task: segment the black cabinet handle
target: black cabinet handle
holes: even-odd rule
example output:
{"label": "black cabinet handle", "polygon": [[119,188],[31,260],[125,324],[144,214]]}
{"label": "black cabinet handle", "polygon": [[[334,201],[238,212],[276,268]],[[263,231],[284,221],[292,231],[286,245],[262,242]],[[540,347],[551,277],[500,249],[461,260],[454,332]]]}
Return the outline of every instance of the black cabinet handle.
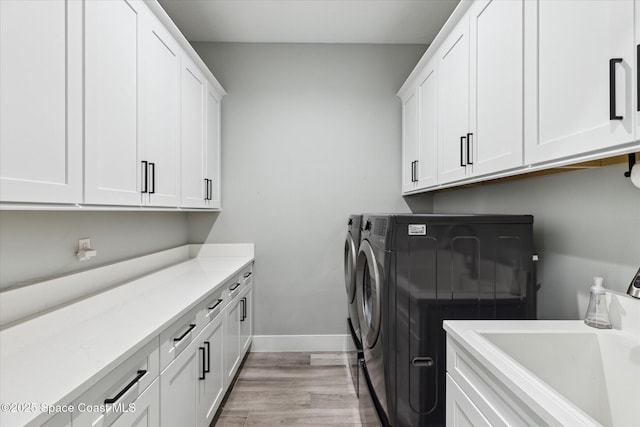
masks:
{"label": "black cabinet handle", "polygon": [[432,358],[430,357],[414,357],[411,361],[412,365],[416,367],[429,367],[433,366],[434,363]]}
{"label": "black cabinet handle", "polygon": [[417,160],[416,159],[413,163],[412,173],[413,181],[414,182],[418,182],[417,171],[418,173],[418,165],[419,161]]}
{"label": "black cabinet handle", "polygon": [[209,373],[210,371],[210,342],[208,341],[204,341],[204,345],[206,346],[206,353],[207,357],[206,360],[206,364],[204,368],[204,373]]}
{"label": "black cabinet handle", "polygon": [[240,301],[241,305],[242,305],[241,310],[241,318],[240,320],[241,322],[245,320],[246,304],[246,298],[242,298]]}
{"label": "black cabinet handle", "polygon": [[118,400],[142,378],[147,372],[146,370],[138,370],[135,378],[120,391],[117,395],[112,398],[108,398],[104,400],[105,405],[106,404],[112,404],[116,402]]}
{"label": "black cabinet handle", "polygon": [[[252,275],[252,272],[246,272],[243,276],[245,279]],[[350,222],[349,226],[351,224]]]}
{"label": "black cabinet handle", "polygon": [[236,283],[228,289],[231,291],[234,291],[236,289],[240,286],[240,283],[238,282]]}
{"label": "black cabinet handle", "polygon": [[609,83],[610,97],[610,120],[623,120],[623,116],[618,116],[616,112],[616,78],[615,74],[616,64],[624,62],[622,58],[613,58],[609,60]]}
{"label": "black cabinet handle", "polygon": [[151,176],[150,180],[151,184],[149,191],[149,194],[154,194],[155,192],[155,163],[149,162],[150,176]]}
{"label": "black cabinet handle", "polygon": [[461,167],[465,167],[466,165],[464,162],[464,149],[466,137],[465,136],[461,136],[460,139],[460,165]]}
{"label": "black cabinet handle", "polygon": [[199,347],[199,351],[201,355],[202,364],[201,368],[202,367],[201,375],[199,375],[199,380],[205,380],[206,375],[205,360],[205,348],[203,347]]}
{"label": "black cabinet handle", "polygon": [[472,141],[473,134],[471,133],[467,133],[467,138],[466,136],[467,142],[467,163],[472,165],[473,164],[472,157]]}
{"label": "black cabinet handle", "polygon": [[190,324],[188,329],[179,337],[178,338],[174,338],[174,344],[183,340],[196,326],[196,324]]}
{"label": "black cabinet handle", "polygon": [[209,307],[208,308],[209,311],[211,311],[218,307],[223,301],[223,299],[218,299],[216,303],[213,306]]}
{"label": "black cabinet handle", "polygon": [[204,180],[205,184],[205,191],[204,200],[209,200],[208,195],[208,191],[209,187],[208,183],[208,179],[205,178]]}
{"label": "black cabinet handle", "polygon": [[637,64],[636,62],[637,69],[636,67],[637,77],[636,87],[637,89],[637,97],[636,101],[637,107],[637,111],[640,111],[640,45],[637,45],[636,60]]}
{"label": "black cabinet handle", "polygon": [[142,188],[141,193],[147,193],[148,191],[148,162],[146,161],[141,161],[142,165],[142,169],[141,173],[142,177]]}

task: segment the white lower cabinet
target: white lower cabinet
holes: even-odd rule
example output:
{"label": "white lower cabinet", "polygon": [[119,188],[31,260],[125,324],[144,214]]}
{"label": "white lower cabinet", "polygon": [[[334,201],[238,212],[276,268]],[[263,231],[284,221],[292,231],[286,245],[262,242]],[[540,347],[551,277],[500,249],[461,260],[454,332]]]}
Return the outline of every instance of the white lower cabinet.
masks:
{"label": "white lower cabinet", "polygon": [[490,427],[491,425],[476,406],[452,378],[448,373],[446,379],[446,388],[447,392],[446,407],[446,425],[450,427],[478,427],[483,426]]}
{"label": "white lower cabinet", "polygon": [[215,319],[210,322],[204,329],[199,338],[198,342],[200,346],[199,351],[204,353],[205,359],[203,373],[198,382],[197,399],[197,413],[199,426],[208,426],[213,419],[225,393],[224,356],[224,326],[223,322],[224,316],[218,315]]}
{"label": "white lower cabinet", "polygon": [[163,426],[195,426],[197,417],[196,412],[196,402],[197,392],[196,385],[199,375],[200,363],[200,353],[196,342],[192,342],[188,347],[184,349],[176,359],[172,361],[169,365],[161,374],[160,380],[161,392],[160,398],[161,414],[161,421]]}
{"label": "white lower cabinet", "polygon": [[240,321],[242,313],[241,300],[237,297],[230,305],[226,315],[225,324],[225,367],[226,383],[230,385],[241,361],[240,352]]}
{"label": "white lower cabinet", "polygon": [[252,328],[253,324],[252,319],[252,308],[253,288],[250,284],[241,296],[241,307],[242,309],[240,321],[240,343],[241,359],[246,354],[252,341]]}
{"label": "white lower cabinet", "polygon": [[159,425],[160,409],[159,404],[160,390],[159,379],[156,379],[133,403],[130,411],[123,413],[112,425],[112,427],[154,427]]}
{"label": "white lower cabinet", "polygon": [[57,415],[43,423],[41,427],[72,427],[72,413],[58,413]]}

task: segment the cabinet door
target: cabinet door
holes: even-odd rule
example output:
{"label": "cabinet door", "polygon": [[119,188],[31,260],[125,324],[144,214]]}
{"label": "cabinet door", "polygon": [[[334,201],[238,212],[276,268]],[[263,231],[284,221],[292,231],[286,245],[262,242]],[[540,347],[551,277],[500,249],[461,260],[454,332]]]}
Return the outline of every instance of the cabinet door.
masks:
{"label": "cabinet door", "polygon": [[241,361],[240,354],[240,327],[241,311],[240,298],[236,298],[232,303],[225,320],[225,362],[226,386],[230,385]]}
{"label": "cabinet door", "polygon": [[471,65],[471,96],[470,132],[471,158],[467,161],[473,164],[473,175],[487,174],[521,166],[523,161],[523,0],[504,1],[492,0],[483,0],[474,3],[469,12],[470,19]]}
{"label": "cabinet door", "polygon": [[407,96],[406,100],[403,100],[402,119],[402,191],[404,193],[416,189],[415,170],[415,163],[418,159],[418,107],[416,94],[415,90]]}
{"label": "cabinet door", "polygon": [[197,417],[196,411],[197,393],[197,383],[201,367],[200,364],[200,353],[195,343],[192,343],[161,373],[160,378],[161,383],[160,386],[161,391],[160,400],[160,417],[164,426],[195,426]]}
{"label": "cabinet door", "polygon": [[476,406],[452,378],[448,373],[446,376],[446,388],[447,392],[446,403],[446,423],[447,427],[478,427],[483,426],[490,427],[492,424],[487,420]]}
{"label": "cabinet door", "polygon": [[640,0],[636,0],[635,3],[635,12],[636,10],[635,23],[636,46],[635,53],[635,91],[635,125],[636,123],[635,137],[636,141],[640,140]]}
{"label": "cabinet door", "polygon": [[181,206],[186,207],[206,207],[207,197],[206,184],[205,157],[206,153],[205,144],[205,107],[206,81],[204,76],[194,64],[185,58],[182,69],[181,77],[182,85],[181,143],[182,159],[182,197]]}
{"label": "cabinet door", "polygon": [[465,15],[445,41],[437,54],[439,59],[439,113],[439,137],[438,154],[439,158],[438,179],[441,184],[465,178],[467,174],[468,162],[466,137],[469,130],[469,24],[468,15]]}
{"label": "cabinet door", "polygon": [[159,426],[160,412],[159,402],[160,396],[159,381],[157,378],[128,408],[128,410],[117,419],[110,427],[154,427]]}
{"label": "cabinet door", "polygon": [[149,193],[148,204],[154,206],[176,207],[179,203],[179,116],[180,64],[179,45],[150,12],[142,28],[140,54],[140,117],[141,121],[140,138],[144,154],[141,158],[149,162]]}
{"label": "cabinet door", "polygon": [[44,2],[35,0],[1,0],[0,5],[0,201],[12,202],[81,203],[82,197],[82,2],[54,0]]}
{"label": "cabinet door", "polygon": [[59,413],[48,420],[41,425],[41,427],[72,427],[72,413]]}
{"label": "cabinet door", "polygon": [[252,285],[241,299],[241,306],[240,331],[240,345],[241,351],[240,356],[242,359],[248,350],[252,340],[253,319],[252,314],[253,305],[252,301],[253,293],[253,289]]}
{"label": "cabinet door", "polygon": [[198,426],[209,426],[224,396],[225,388],[224,349],[224,325],[223,323],[224,315],[220,314],[206,326],[200,336],[199,344],[205,348],[206,366],[209,372],[204,375],[204,379],[198,381]]}
{"label": "cabinet door", "polygon": [[[538,0],[525,3],[525,69],[527,73],[525,80],[525,163],[533,163],[572,156],[633,141],[631,103],[631,71],[634,58],[634,5],[632,0],[558,0],[552,1]],[[615,104],[610,88],[611,81],[615,82]],[[613,59],[622,59],[620,63],[609,63]],[[622,119],[611,118],[611,112]]]}
{"label": "cabinet door", "polygon": [[418,88],[418,161],[415,167],[415,171],[418,188],[425,188],[438,184],[437,170],[438,136],[438,87],[437,60],[433,60],[426,65],[425,71],[419,79]]}
{"label": "cabinet door", "polygon": [[221,205],[221,160],[220,156],[221,138],[221,97],[208,82],[207,86],[206,109],[206,148],[205,165],[206,175],[210,182],[208,207],[214,209],[220,209]]}
{"label": "cabinet door", "polygon": [[92,204],[138,205],[142,203],[142,196],[140,192],[140,162],[138,150],[138,37],[141,18],[140,13],[141,3],[124,0],[93,0],[85,3],[85,202]]}

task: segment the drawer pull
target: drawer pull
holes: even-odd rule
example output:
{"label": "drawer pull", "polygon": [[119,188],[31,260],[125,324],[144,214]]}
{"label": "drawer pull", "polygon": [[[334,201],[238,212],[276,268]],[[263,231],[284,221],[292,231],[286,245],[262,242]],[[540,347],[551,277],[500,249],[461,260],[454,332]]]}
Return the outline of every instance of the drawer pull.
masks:
{"label": "drawer pull", "polygon": [[235,291],[233,290],[237,289],[240,285],[239,281],[238,283],[236,283],[228,289],[231,291]]}
{"label": "drawer pull", "polygon": [[246,272],[243,277],[246,279],[247,278],[252,275],[252,272]]}
{"label": "drawer pull", "polygon": [[183,340],[196,326],[196,324],[190,324],[188,329],[179,337],[178,338],[174,338],[174,344]]}
{"label": "drawer pull", "polygon": [[433,366],[434,363],[432,358],[430,357],[414,357],[411,362],[413,366],[418,367],[429,367]]}
{"label": "drawer pull", "polygon": [[213,306],[209,307],[208,308],[209,311],[211,311],[218,307],[223,301],[223,299],[218,299],[216,303]]}
{"label": "drawer pull", "polygon": [[145,370],[138,370],[137,373],[136,377],[119,392],[116,396],[112,398],[108,398],[104,400],[105,405],[106,404],[112,404],[116,402],[118,400],[129,390],[148,372]]}

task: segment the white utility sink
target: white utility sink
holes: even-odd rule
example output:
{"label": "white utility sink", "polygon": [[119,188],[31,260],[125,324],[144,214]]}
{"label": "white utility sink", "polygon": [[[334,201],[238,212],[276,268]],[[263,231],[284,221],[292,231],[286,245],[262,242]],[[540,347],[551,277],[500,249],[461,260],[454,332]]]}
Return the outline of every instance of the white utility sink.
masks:
{"label": "white utility sink", "polygon": [[640,414],[638,410],[638,387],[640,387],[640,340],[633,340],[631,336],[614,330],[594,330],[582,332],[537,332],[531,331],[514,333],[488,332],[478,333],[519,364],[602,425],[609,426],[631,426],[640,424]]}

